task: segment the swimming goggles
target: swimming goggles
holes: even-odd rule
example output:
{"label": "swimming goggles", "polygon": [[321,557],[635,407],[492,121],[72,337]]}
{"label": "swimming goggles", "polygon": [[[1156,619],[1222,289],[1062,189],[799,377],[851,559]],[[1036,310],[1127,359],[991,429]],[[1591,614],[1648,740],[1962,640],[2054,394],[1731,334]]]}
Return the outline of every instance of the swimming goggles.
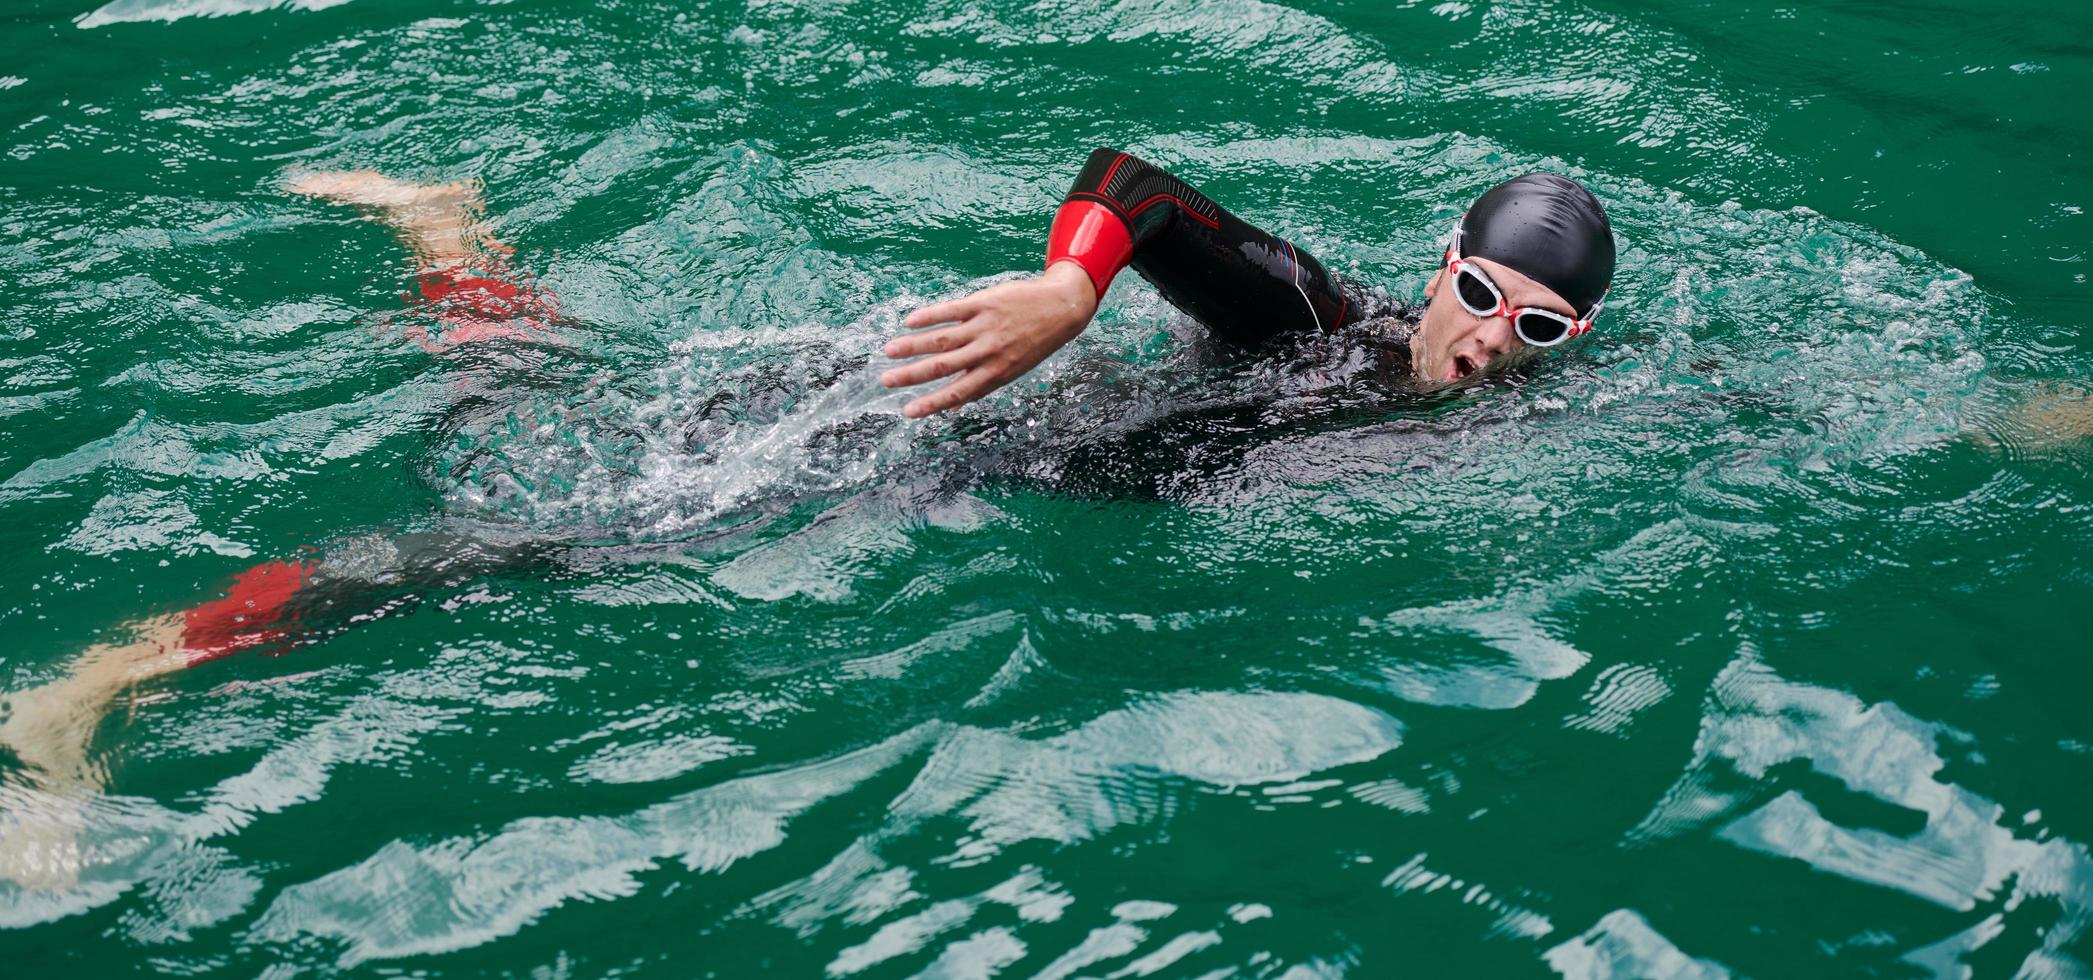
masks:
{"label": "swimming goggles", "polygon": [[1585,318],[1578,319],[1550,310],[1534,307],[1510,308],[1498,286],[1483,270],[1458,254],[1462,228],[1457,224],[1452,233],[1444,261],[1449,270],[1456,297],[1463,308],[1477,317],[1506,317],[1511,318],[1514,332],[1528,346],[1543,347],[1553,346],[1589,331],[1604,302],[1604,295],[1595,303]]}

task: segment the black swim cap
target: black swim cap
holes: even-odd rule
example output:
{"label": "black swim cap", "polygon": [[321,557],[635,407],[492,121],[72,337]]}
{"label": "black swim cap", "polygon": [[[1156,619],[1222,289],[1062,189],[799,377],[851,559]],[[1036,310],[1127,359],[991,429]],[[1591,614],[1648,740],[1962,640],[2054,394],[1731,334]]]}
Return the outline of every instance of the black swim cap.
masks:
{"label": "black swim cap", "polygon": [[1480,196],[1462,219],[1458,247],[1460,257],[1483,257],[1497,261],[1552,289],[1571,305],[1574,316],[1588,318],[1609,286],[1617,258],[1609,221],[1597,198],[1577,181],[1555,174],[1534,172],[1504,182]]}

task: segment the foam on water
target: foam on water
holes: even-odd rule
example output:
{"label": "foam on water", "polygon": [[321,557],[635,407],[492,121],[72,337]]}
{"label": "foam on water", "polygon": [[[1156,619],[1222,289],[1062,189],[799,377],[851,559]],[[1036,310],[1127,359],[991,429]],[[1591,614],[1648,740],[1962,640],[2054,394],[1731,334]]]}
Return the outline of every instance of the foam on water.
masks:
{"label": "foam on water", "polygon": [[77,18],[75,22],[80,28],[89,29],[115,24],[155,21],[172,21],[193,17],[213,17],[283,9],[296,10],[321,10],[349,2],[349,0],[112,0],[92,11]]}

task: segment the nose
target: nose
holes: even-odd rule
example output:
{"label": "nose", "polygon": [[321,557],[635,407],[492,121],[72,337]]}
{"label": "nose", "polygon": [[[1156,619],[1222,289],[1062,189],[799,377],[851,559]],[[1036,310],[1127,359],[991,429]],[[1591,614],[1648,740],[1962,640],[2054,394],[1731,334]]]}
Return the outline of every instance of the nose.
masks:
{"label": "nose", "polygon": [[1513,326],[1512,318],[1507,315],[1496,315],[1481,318],[1481,325],[1474,335],[1481,347],[1493,357],[1509,353],[1521,345]]}

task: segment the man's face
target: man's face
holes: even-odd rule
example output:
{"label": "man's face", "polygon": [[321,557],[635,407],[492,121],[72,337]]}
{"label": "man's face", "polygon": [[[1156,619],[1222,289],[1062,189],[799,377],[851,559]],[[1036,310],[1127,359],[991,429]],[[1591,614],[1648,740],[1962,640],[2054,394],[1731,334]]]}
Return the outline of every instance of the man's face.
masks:
{"label": "man's face", "polygon": [[[1471,376],[1496,361],[1516,354],[1527,346],[1519,340],[1508,317],[1479,317],[1468,312],[1456,298],[1444,266],[1424,288],[1430,304],[1411,345],[1413,370],[1418,379],[1430,382],[1449,383]],[[1486,258],[1472,257],[1463,260],[1478,267],[1497,285],[1511,308],[1536,307],[1575,317],[1575,312],[1557,293],[1507,266]]]}

